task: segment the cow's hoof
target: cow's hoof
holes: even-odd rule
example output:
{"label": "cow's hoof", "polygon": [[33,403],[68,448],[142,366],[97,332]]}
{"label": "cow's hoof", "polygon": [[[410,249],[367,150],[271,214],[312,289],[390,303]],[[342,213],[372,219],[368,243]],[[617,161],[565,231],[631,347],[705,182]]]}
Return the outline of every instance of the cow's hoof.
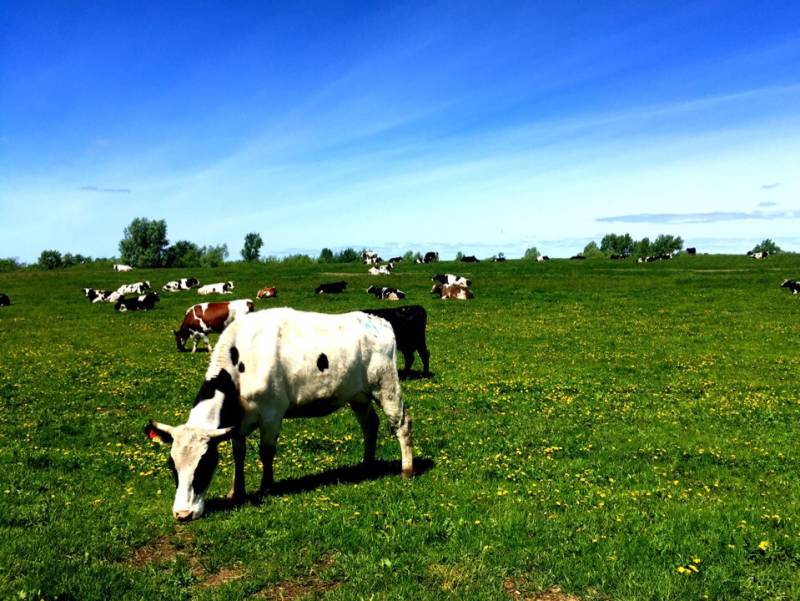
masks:
{"label": "cow's hoof", "polygon": [[403,478],[407,479],[411,479],[414,475],[414,471],[413,468],[407,468],[409,469],[404,469],[402,470],[402,474]]}
{"label": "cow's hoof", "polygon": [[227,499],[231,504],[238,505],[244,503],[246,499],[246,495],[245,491],[235,491],[231,490],[227,495]]}

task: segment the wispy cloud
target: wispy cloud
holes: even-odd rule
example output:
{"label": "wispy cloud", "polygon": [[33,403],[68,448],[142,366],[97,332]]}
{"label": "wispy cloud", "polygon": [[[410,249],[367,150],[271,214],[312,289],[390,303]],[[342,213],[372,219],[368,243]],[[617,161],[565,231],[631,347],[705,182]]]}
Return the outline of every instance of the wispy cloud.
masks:
{"label": "wispy cloud", "polygon": [[125,194],[133,192],[130,188],[104,188],[93,185],[87,185],[85,186],[81,186],[79,190],[94,192],[99,192],[121,194]]}
{"label": "wispy cloud", "polygon": [[766,208],[767,207],[773,207],[778,205],[778,203],[771,201],[760,201],[757,206]]}
{"label": "wispy cloud", "polygon": [[698,213],[671,213],[649,214],[633,214],[598,218],[596,221],[601,222],[650,223],[682,224],[701,223],[710,223],[727,221],[800,219],[800,210],[775,210],[773,211],[760,211],[744,212],[738,211],[728,212],[718,211]]}
{"label": "wispy cloud", "polygon": [[774,183],[766,184],[761,186],[762,191],[763,190],[772,190],[780,186],[780,182],[776,182]]}

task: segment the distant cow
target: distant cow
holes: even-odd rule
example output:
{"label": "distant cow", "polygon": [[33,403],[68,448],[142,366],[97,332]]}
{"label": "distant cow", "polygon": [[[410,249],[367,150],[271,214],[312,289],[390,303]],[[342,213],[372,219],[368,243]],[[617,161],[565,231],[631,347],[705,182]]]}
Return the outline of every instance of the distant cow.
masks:
{"label": "distant cow", "polygon": [[256,296],[258,299],[277,297],[277,288],[273,287],[264,287],[258,291]]}
{"label": "distant cow", "polygon": [[537,257],[537,261],[540,262],[548,261],[550,260],[549,256],[544,255],[540,255]]}
{"label": "distant cow", "polygon": [[112,269],[116,272],[128,272],[133,270],[133,267],[128,265],[122,264],[114,264]]}
{"label": "distant cow", "polygon": [[689,247],[686,249],[686,253],[689,255],[696,255],[696,251],[697,252],[695,247]]}
{"label": "distant cow", "polygon": [[475,263],[479,262],[479,259],[473,255],[474,256],[463,256],[462,255],[461,262],[470,263]]}
{"label": "distant cow", "polygon": [[439,261],[439,253],[436,251],[430,251],[426,252],[423,258],[423,263],[427,264]]}
{"label": "distant cow", "polygon": [[390,287],[369,286],[366,290],[366,292],[373,295],[377,298],[385,300],[399,300],[405,298],[406,293],[396,288]]}
{"label": "distant cow", "polygon": [[152,292],[133,298],[121,298],[115,305],[115,310],[119,312],[135,311],[140,310],[144,311],[153,309],[156,302],[160,301],[158,294]]}
{"label": "distant cow", "polygon": [[468,287],[472,285],[472,281],[463,276],[447,273],[449,274],[439,274],[435,275],[430,279],[434,282],[437,282],[443,285],[448,285],[452,284],[464,287]]}
{"label": "distant cow", "polygon": [[227,282],[223,282],[204,285],[197,289],[198,294],[202,295],[219,294],[233,294],[231,292],[234,288],[233,282],[229,281]]}
{"label": "distant cow", "polygon": [[395,333],[397,348],[404,356],[404,367],[403,374],[408,376],[414,361],[414,352],[418,353],[422,361],[424,375],[430,375],[429,366],[430,354],[426,345],[426,334],[427,314],[424,308],[418,305],[406,305],[399,307],[372,309],[364,309],[362,312],[377,316],[389,322]]}
{"label": "distant cow", "polygon": [[211,302],[196,304],[188,309],[179,330],[173,331],[179,352],[185,351],[185,344],[191,337],[193,344],[192,352],[196,351],[198,340],[203,338],[210,353],[213,349],[207,335],[213,332],[221,333],[227,325],[236,319],[254,310],[254,303],[249,298],[240,300]]}
{"label": "distant cow", "polygon": [[781,287],[787,288],[792,291],[793,294],[797,294],[800,293],[800,282],[793,280],[785,279],[781,285]]}
{"label": "distant cow", "polygon": [[579,253],[575,255],[571,257],[570,256],[570,260],[583,260],[587,257],[580,253]]}
{"label": "distant cow", "polygon": [[495,256],[490,259],[494,262],[502,262],[506,261],[506,258],[503,253],[499,253],[499,254]]}
{"label": "distant cow", "polygon": [[5,293],[0,293],[0,306],[10,306],[10,300],[7,294]]}
{"label": "distant cow", "polygon": [[395,257],[393,257],[389,259],[389,263],[397,263],[403,261],[403,257],[399,256]]}
{"label": "distant cow", "polygon": [[91,303],[112,302],[117,302],[122,296],[119,292],[89,288],[83,288],[84,295]]}
{"label": "distant cow", "polygon": [[364,264],[376,265],[382,261],[377,252],[373,251],[368,251],[366,250],[362,252],[362,260]]}
{"label": "distant cow", "polygon": [[134,283],[123,285],[118,288],[116,292],[120,295],[131,294],[142,295],[146,293],[151,287],[149,281],[143,281]]}
{"label": "distant cow", "polygon": [[390,275],[395,266],[391,262],[389,264],[377,267],[373,266],[368,271],[369,274],[374,275]]}
{"label": "distant cow", "polygon": [[334,293],[342,293],[347,285],[347,281],[339,281],[337,282],[320,284],[315,290],[315,294],[321,294],[325,293],[329,294]]}
{"label": "distant cow", "polygon": [[747,254],[749,255],[753,258],[758,260],[763,259],[765,259],[769,257],[769,253],[768,251],[764,251],[754,252],[751,251]]}
{"label": "distant cow", "polygon": [[441,299],[447,299],[468,300],[474,298],[474,295],[470,289],[466,287],[453,284],[448,284],[444,285],[441,285]]}
{"label": "distant cow", "polygon": [[200,283],[196,278],[190,277],[168,282],[162,287],[162,291],[167,292],[174,292],[184,290],[189,290],[198,285]]}

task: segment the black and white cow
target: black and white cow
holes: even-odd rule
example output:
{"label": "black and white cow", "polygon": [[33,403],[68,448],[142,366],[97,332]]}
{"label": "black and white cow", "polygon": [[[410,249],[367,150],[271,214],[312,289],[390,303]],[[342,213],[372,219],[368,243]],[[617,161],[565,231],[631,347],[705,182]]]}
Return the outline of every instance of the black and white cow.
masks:
{"label": "black and white cow", "polygon": [[342,293],[345,289],[347,285],[347,281],[339,281],[337,282],[320,284],[315,290],[315,294],[321,294]]}
{"label": "black and white cow", "polygon": [[463,276],[447,273],[449,274],[437,274],[431,277],[431,281],[444,285],[455,285],[464,287],[468,287],[472,285],[472,281]]}
{"label": "black and white cow", "polygon": [[430,353],[426,344],[426,334],[427,314],[424,308],[418,305],[406,305],[398,307],[374,309],[362,309],[363,312],[382,318],[389,322],[395,334],[397,347],[404,357],[404,366],[403,375],[409,376],[414,360],[414,352],[418,352],[423,364],[423,375],[430,376],[429,365]]}
{"label": "black and white cow", "polygon": [[154,308],[156,302],[160,300],[157,293],[149,292],[150,293],[133,298],[121,298],[115,305],[115,310],[119,312],[136,311],[140,310],[144,311],[151,310]]}
{"label": "black and white cow", "polygon": [[549,256],[544,255],[540,255],[537,257],[537,261],[540,262],[548,261],[550,260]]}
{"label": "black and white cow", "polygon": [[375,265],[381,262],[381,258],[379,257],[377,252],[369,250],[364,250],[362,253],[362,260],[364,264]]}
{"label": "black and white cow", "polygon": [[145,435],[172,444],[169,463],[176,483],[176,492],[172,508],[173,517],[183,521],[201,517],[205,508],[205,496],[218,463],[218,444],[224,440],[232,440],[234,464],[233,482],[229,496],[235,502],[245,499],[244,464],[247,436],[255,429],[261,431],[259,453],[263,467],[260,492],[265,492],[273,485],[273,462],[283,418],[325,416],[348,404],[353,410],[364,434],[364,463],[374,461],[379,420],[373,406],[373,400],[381,406],[400,444],[402,471],[405,476],[413,475],[413,457],[410,416],[403,403],[396,364],[395,332],[386,320],[360,312],[329,315],[278,308],[251,313],[235,320],[224,331],[210,359],[206,376],[185,424],[174,426],[152,421],[145,426]]}
{"label": "black and white cow", "polygon": [[133,270],[134,268],[131,266],[123,264],[114,264],[112,269],[116,272],[128,272]]}
{"label": "black and white cow", "polygon": [[116,291],[111,291],[98,289],[96,290],[92,288],[83,288],[84,295],[91,303],[112,302],[116,302],[122,298],[122,294]]}
{"label": "black and white cow", "polygon": [[403,261],[403,257],[400,256],[396,256],[389,259],[388,263],[397,263]]}
{"label": "black and white cow", "polygon": [[750,256],[754,259],[760,260],[761,259],[766,259],[770,256],[768,251],[759,251],[757,252],[749,251],[748,254]]}
{"label": "black and white cow", "polygon": [[234,284],[230,281],[210,284],[202,286],[197,289],[198,294],[202,295],[219,294],[232,294],[232,290],[234,289]]}
{"label": "black and white cow", "polygon": [[393,287],[381,287],[372,285],[367,288],[366,292],[373,295],[377,298],[385,300],[397,300],[404,299],[406,295],[405,292]]}
{"label": "black and white cow", "polygon": [[792,294],[796,294],[800,293],[800,282],[793,280],[785,279],[781,285],[781,287],[787,288],[787,289],[791,290]]}
{"label": "black and white cow", "polygon": [[10,300],[7,294],[5,293],[0,293],[0,306],[10,306],[11,304]]}
{"label": "black and white cow", "polygon": [[149,281],[143,281],[130,284],[126,284],[119,287],[116,292],[120,295],[131,294],[144,295],[151,287]]}
{"label": "black and white cow", "polygon": [[190,277],[168,282],[162,287],[162,291],[167,292],[175,292],[183,290],[189,290],[199,285],[199,281],[196,278]]}
{"label": "black and white cow", "polygon": [[422,261],[426,264],[440,261],[439,260],[439,255],[438,251],[429,251],[425,253]]}
{"label": "black and white cow", "polygon": [[390,263],[380,266],[374,266],[369,268],[368,273],[371,275],[390,275],[394,268],[394,264]]}

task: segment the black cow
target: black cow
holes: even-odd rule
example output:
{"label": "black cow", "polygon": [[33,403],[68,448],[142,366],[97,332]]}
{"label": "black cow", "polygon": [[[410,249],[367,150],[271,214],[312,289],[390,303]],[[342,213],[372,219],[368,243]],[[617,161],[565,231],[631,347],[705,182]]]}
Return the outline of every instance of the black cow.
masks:
{"label": "black cow", "polygon": [[475,263],[479,262],[479,258],[478,260],[475,256],[463,256],[461,259],[462,262],[471,263]]}
{"label": "black cow", "polygon": [[406,305],[398,307],[375,309],[363,309],[362,312],[377,316],[389,322],[394,330],[397,348],[403,355],[405,365],[402,374],[408,377],[414,360],[414,352],[418,352],[423,364],[423,375],[430,376],[429,363],[430,354],[426,345],[426,334],[427,314],[424,308],[418,305]]}
{"label": "black cow", "polygon": [[10,300],[7,294],[5,293],[0,293],[0,306],[10,306]]}
{"label": "black cow", "polygon": [[320,284],[315,290],[315,294],[332,293],[342,293],[345,289],[347,285],[347,281],[339,281],[337,282]]}
{"label": "black cow", "polygon": [[153,309],[155,305],[160,299],[157,293],[149,293],[136,297],[127,299],[123,297],[115,305],[115,310],[119,312],[135,311],[140,310],[144,311]]}
{"label": "black cow", "polygon": [[695,247],[689,247],[686,249],[686,253],[689,255],[696,255],[696,251],[697,252]]}
{"label": "black cow", "polygon": [[439,253],[435,251],[426,252],[423,258],[423,263],[427,264],[430,263],[439,261]]}
{"label": "black cow", "polygon": [[377,298],[385,300],[397,300],[404,299],[406,295],[405,292],[393,287],[381,287],[372,285],[367,288],[366,292],[373,295]]}
{"label": "black cow", "polygon": [[587,258],[583,255],[584,254],[579,253],[578,254],[571,257],[569,258],[572,260],[583,260]]}
{"label": "black cow", "polygon": [[797,294],[800,293],[800,282],[793,280],[785,279],[781,285],[781,287],[787,288],[792,291],[793,294]]}

